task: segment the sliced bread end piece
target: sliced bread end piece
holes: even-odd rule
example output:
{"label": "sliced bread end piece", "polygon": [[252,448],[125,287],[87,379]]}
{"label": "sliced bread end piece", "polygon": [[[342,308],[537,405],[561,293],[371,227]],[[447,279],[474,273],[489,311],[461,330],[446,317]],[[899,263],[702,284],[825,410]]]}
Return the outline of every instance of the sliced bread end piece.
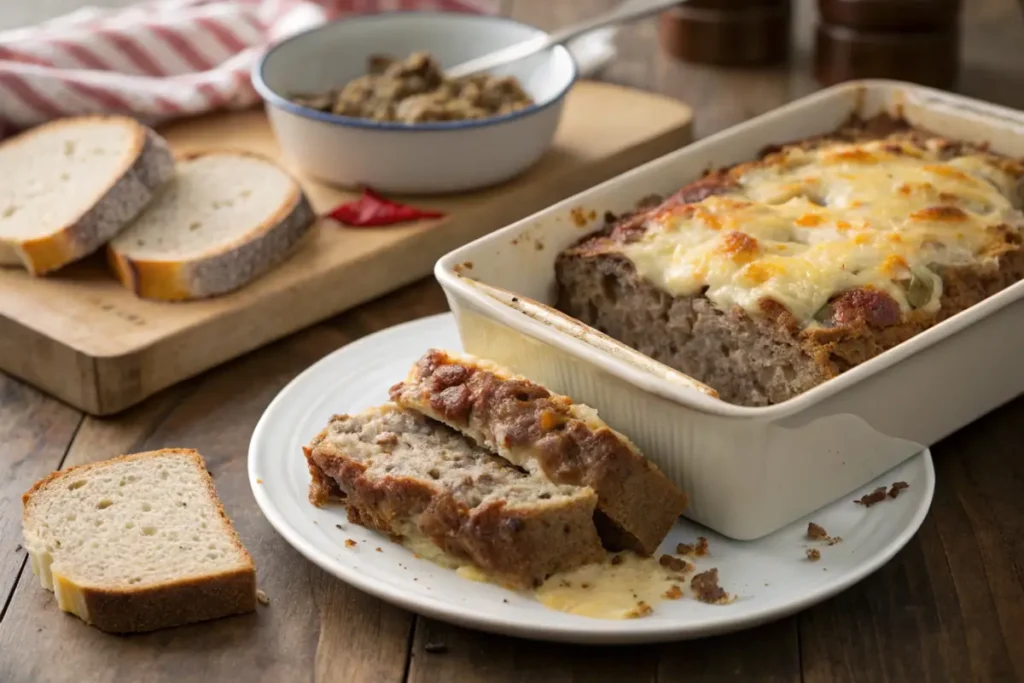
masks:
{"label": "sliced bread end piece", "polygon": [[296,180],[270,160],[251,153],[231,152],[208,152],[180,160],[176,177],[144,213],[108,246],[108,259],[121,283],[142,298],[172,301],[198,299],[224,294],[245,285],[284,260],[303,237],[314,227],[315,213]]}
{"label": "sliced bread end piece", "polygon": [[21,265],[34,275],[42,275],[86,256],[100,248],[125,227],[150,202],[161,185],[173,175],[174,158],[162,137],[133,119],[119,116],[85,116],[58,120],[35,128],[0,144],[0,169],[8,168],[0,195],[0,264]]}
{"label": "sliced bread end piece", "polygon": [[201,455],[192,449],[167,449],[118,457],[53,473],[35,484],[23,497],[23,533],[31,564],[43,587],[55,593],[59,608],[104,631],[118,633],[148,631],[253,611],[256,603],[255,569],[223,509]]}

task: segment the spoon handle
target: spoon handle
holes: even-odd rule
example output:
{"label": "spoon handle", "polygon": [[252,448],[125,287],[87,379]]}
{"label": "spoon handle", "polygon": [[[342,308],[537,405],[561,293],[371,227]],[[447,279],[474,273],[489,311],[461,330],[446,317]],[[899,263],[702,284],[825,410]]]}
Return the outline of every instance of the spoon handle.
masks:
{"label": "spoon handle", "polygon": [[450,78],[459,78],[498,67],[538,53],[567,42],[585,33],[607,26],[629,22],[683,3],[678,0],[626,0],[614,8],[595,17],[582,21],[550,34],[521,42],[446,69],[446,76]]}

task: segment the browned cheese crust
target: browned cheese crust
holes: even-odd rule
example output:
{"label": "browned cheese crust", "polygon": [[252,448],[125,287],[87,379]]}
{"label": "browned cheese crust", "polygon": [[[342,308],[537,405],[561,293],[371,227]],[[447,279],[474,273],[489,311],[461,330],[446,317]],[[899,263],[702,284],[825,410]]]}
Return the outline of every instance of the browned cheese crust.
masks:
{"label": "browned cheese crust", "polygon": [[[867,288],[847,290],[834,296],[814,327],[804,327],[782,304],[767,298],[760,301],[761,315],[752,316],[740,309],[720,310],[703,295],[673,296],[638,276],[633,263],[621,253],[622,246],[641,239],[648,216],[667,209],[696,203],[712,195],[727,193],[736,186],[736,179],[752,168],[773,164],[781,147],[767,149],[759,160],[708,173],[651,209],[649,205],[619,219],[609,215],[606,226],[563,251],[557,258],[558,309],[650,357],[715,388],[723,400],[743,405],[760,406],[783,402],[883,352],[1024,278],[1024,258],[1020,233],[1007,226],[991,226],[998,240],[987,265],[947,266],[938,269],[944,285],[937,313],[916,310],[903,314],[895,300],[882,291]],[[884,139],[934,142],[937,137],[884,115],[867,121],[853,121],[835,133],[788,145],[809,149],[831,142],[854,142]],[[950,159],[968,154],[986,154],[1009,173],[1024,177],[1024,167],[1019,162],[987,152],[985,146],[940,140],[941,158]],[[959,211],[953,207],[937,207],[931,210]]]}
{"label": "browned cheese crust", "polygon": [[417,362],[406,381],[391,388],[391,398],[400,405],[440,420],[496,453],[529,469],[538,468],[554,483],[591,487],[599,496],[595,522],[606,547],[613,550],[630,549],[648,556],[654,552],[685,507],[687,498],[627,440],[591,414],[579,412],[584,408],[536,383],[496,367],[478,365],[474,359],[453,356],[441,350],[430,350]]}
{"label": "browned cheese crust", "polygon": [[[357,416],[339,415],[303,450],[313,476],[311,499],[321,503],[336,496],[344,503],[349,521],[379,531],[399,541],[413,527],[452,557],[475,564],[491,576],[514,588],[538,586],[549,575],[601,559],[603,553],[592,519],[596,497],[587,489],[566,490],[535,478],[479,448],[445,426],[391,406]],[[365,428],[369,420],[379,420],[388,430],[375,435]],[[494,493],[515,488],[515,500]]]}

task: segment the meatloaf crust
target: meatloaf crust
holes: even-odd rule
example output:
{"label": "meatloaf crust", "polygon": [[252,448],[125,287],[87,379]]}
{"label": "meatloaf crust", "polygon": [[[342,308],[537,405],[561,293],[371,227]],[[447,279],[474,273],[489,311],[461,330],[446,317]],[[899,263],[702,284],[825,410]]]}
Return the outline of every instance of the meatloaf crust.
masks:
{"label": "meatloaf crust", "polygon": [[386,405],[355,415],[338,415],[303,449],[312,477],[310,493],[313,503],[322,504],[336,497],[345,505],[349,520],[396,538],[417,530],[451,556],[473,563],[504,584],[517,588],[535,587],[552,574],[602,559],[603,552],[592,517],[597,500],[593,491],[587,487],[560,486],[519,469],[479,447],[446,426],[392,405]]}
{"label": "meatloaf crust", "polygon": [[[923,150],[941,160],[981,160],[1012,178],[1024,178],[1024,164],[992,153],[983,146],[946,140],[884,115],[867,121],[853,121],[833,134],[766,150],[759,160],[711,172],[655,206],[607,221],[605,227],[561,252],[556,260],[557,308],[646,355],[715,388],[723,400],[753,407],[783,402],[883,352],[1024,278],[1021,230],[1024,219],[984,226],[992,243],[971,262],[928,265],[941,280],[941,295],[927,307],[902,306],[885,290],[865,285],[836,292],[810,321],[799,318],[781,302],[767,297],[757,300],[756,310],[717,307],[707,296],[707,287],[693,294],[674,295],[639,274],[636,264],[628,257],[630,245],[644,239],[652,218],[670,212],[698,211],[710,197],[735,196],[740,177],[785,162],[788,150],[816,150],[835,145],[884,140],[883,149],[899,155]],[[959,221],[974,208],[968,200],[932,189],[936,205],[918,213],[936,221]],[[752,247],[741,229],[722,240],[739,254]],[[914,299],[915,275],[894,283],[906,291],[906,302]],[[1020,219],[1021,196],[1006,197]],[[894,192],[910,190],[901,185]]]}
{"label": "meatloaf crust", "polygon": [[470,356],[432,349],[414,365],[405,381],[391,388],[391,399],[401,406],[439,420],[518,466],[543,473],[552,483],[591,487],[598,496],[596,520],[604,545],[612,550],[630,549],[645,555],[653,554],[686,506],[686,498],[652,462],[648,461],[627,438],[608,427],[592,409],[489,362]]}

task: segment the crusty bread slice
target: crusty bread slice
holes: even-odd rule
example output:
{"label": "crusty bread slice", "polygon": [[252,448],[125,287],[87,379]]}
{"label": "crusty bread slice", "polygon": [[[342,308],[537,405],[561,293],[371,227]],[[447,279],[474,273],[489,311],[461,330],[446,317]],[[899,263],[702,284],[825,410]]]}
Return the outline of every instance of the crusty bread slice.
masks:
{"label": "crusty bread slice", "polygon": [[195,450],[169,449],[123,456],[54,473],[36,483],[23,497],[23,533],[32,568],[45,588],[55,593],[59,607],[104,631],[119,633],[148,631],[253,611],[256,603],[255,570],[250,556],[242,545],[222,507],[202,458]]}
{"label": "crusty bread slice", "polygon": [[614,550],[629,549],[648,556],[655,551],[686,506],[686,496],[624,436],[611,429],[592,408],[575,402],[487,360],[432,348],[412,367],[405,381],[390,388],[391,399],[399,405],[449,425],[482,446],[526,470],[541,472],[554,483],[590,486],[598,496],[596,521],[605,546]]}
{"label": "crusty bread slice", "polygon": [[146,211],[108,246],[108,257],[120,281],[140,297],[163,300],[187,300],[220,295],[241,287],[282,261],[313,225],[314,213],[298,182],[273,162],[255,154],[234,152],[209,152],[180,159],[175,177]]}
{"label": "crusty bread slice", "polygon": [[315,505],[342,496],[349,520],[398,538],[414,534],[425,536],[449,555],[475,564],[497,580],[517,588],[533,587],[555,572],[569,570],[604,557],[592,518],[597,497],[590,488],[558,485],[514,467],[444,425],[390,404],[356,414],[336,416],[304,451],[313,477],[309,496]]}
{"label": "crusty bread slice", "polygon": [[174,159],[164,140],[154,132],[131,118],[115,116],[92,116],[62,119],[39,126],[0,144],[0,264],[22,265],[31,273],[39,275],[55,270],[98,249],[126,226],[152,199],[156,190],[173,175]]}

